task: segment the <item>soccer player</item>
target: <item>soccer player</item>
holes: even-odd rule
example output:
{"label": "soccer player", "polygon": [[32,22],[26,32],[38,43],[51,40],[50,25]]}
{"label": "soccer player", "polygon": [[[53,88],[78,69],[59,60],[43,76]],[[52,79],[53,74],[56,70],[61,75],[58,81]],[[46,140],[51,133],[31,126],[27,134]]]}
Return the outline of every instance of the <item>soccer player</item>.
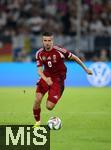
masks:
{"label": "soccer player", "polygon": [[71,60],[75,61],[85,70],[87,74],[91,75],[92,73],[92,71],[87,68],[79,58],[67,50],[67,49],[57,46],[54,45],[54,37],[52,33],[46,32],[44,34],[43,32],[42,38],[43,48],[41,48],[37,51],[36,56],[37,63],[38,69],[38,74],[40,75],[40,79],[37,84],[35,102],[34,101],[33,112],[36,122],[34,126],[35,127],[39,126],[41,122],[40,114],[41,112],[41,102],[46,92],[48,92],[48,97],[46,102],[46,106],[48,110],[52,110],[55,106],[61,97],[64,90],[64,81],[66,77],[66,73],[67,71],[66,67],[64,63],[64,60]]}

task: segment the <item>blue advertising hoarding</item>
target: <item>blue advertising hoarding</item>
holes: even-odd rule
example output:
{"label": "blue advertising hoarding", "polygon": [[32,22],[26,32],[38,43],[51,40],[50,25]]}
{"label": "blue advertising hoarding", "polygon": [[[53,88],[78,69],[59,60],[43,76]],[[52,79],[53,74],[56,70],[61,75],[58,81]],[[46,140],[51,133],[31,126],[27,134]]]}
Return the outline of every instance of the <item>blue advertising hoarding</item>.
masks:
{"label": "blue advertising hoarding", "polygon": [[[96,63],[88,62],[85,63],[86,66],[91,68],[93,72],[93,76],[88,76],[84,70],[76,63],[72,62],[66,62],[67,70],[67,77],[65,83],[65,85],[70,87],[75,86],[95,86],[99,87],[106,86],[111,86],[111,62],[105,63],[100,62]],[[37,81],[39,78],[37,71],[37,68],[35,63],[0,63],[0,86],[35,86]]]}

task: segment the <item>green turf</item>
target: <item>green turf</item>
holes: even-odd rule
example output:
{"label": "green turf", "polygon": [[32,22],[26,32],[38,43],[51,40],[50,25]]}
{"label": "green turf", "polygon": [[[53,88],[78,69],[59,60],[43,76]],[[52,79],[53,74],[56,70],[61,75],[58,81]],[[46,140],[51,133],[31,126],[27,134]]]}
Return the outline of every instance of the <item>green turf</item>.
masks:
{"label": "green turf", "polygon": [[[42,108],[42,121],[45,125],[49,117],[54,116],[58,116],[62,119],[63,127],[58,131],[51,131],[51,150],[111,150],[111,88],[66,88],[65,90],[62,98],[53,111],[49,112],[45,107],[46,97],[43,99]],[[35,93],[35,88],[0,88],[0,124],[33,124],[34,120],[32,114],[32,109]],[[27,91],[24,93],[24,89]]]}

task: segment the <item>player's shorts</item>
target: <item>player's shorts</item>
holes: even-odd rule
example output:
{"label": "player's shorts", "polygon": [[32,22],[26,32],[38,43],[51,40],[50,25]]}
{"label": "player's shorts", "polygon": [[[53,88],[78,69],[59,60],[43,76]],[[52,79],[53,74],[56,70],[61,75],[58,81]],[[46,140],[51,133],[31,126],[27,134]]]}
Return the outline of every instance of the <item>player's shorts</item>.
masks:
{"label": "player's shorts", "polygon": [[47,91],[48,92],[48,96],[47,100],[52,102],[56,104],[62,95],[62,94],[64,90],[64,79],[58,78],[56,78],[52,79],[53,83],[51,86],[48,86],[46,82],[41,78],[37,84],[36,93],[40,92],[41,93],[44,95]]}

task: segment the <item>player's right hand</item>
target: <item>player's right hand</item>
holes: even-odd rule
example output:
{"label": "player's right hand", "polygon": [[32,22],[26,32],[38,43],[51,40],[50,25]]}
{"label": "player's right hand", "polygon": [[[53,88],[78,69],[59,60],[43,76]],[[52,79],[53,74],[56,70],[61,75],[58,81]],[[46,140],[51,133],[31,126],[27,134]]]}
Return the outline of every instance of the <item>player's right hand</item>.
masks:
{"label": "player's right hand", "polygon": [[50,87],[53,83],[52,79],[50,78],[52,77],[47,77],[46,82]]}

